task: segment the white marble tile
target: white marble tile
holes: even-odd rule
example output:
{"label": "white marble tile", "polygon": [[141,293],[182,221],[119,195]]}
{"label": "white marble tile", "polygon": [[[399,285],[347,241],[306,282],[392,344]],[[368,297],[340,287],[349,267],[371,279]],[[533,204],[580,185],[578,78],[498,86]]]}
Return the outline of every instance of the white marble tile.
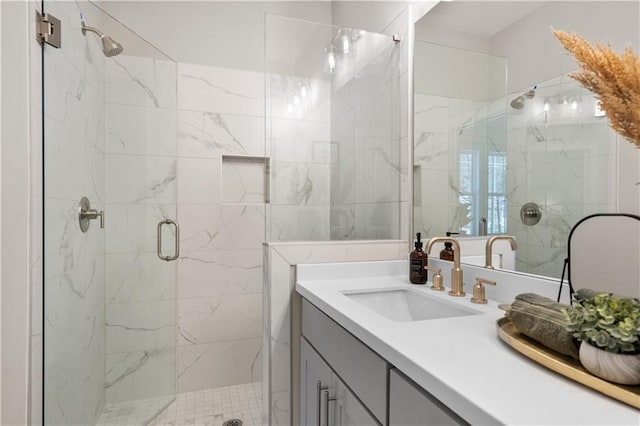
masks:
{"label": "white marble tile", "polygon": [[[393,42],[390,36],[381,34],[371,33],[366,33],[362,39],[354,46],[355,53],[354,62],[352,66],[355,72],[355,78],[352,79],[353,85],[351,89],[351,102],[358,103],[368,99],[382,88],[386,86],[400,75],[400,56],[402,48],[402,44]],[[359,50],[361,42],[364,50]]]}
{"label": "white marble tile", "polygon": [[[47,351],[45,379],[45,413],[44,417],[49,424],[93,424],[101,410],[104,403],[103,387],[105,374],[104,365],[104,337],[102,324],[95,321],[86,321],[54,351]],[[104,317],[104,310],[95,311],[95,318]]]}
{"label": "white marble tile", "polygon": [[414,97],[414,128],[416,132],[449,133],[449,119],[450,115],[449,110],[449,99],[442,97],[416,93]]}
{"label": "white marble tile", "polygon": [[106,358],[106,376],[105,387],[107,403],[115,403],[140,399],[174,395],[176,391],[176,378],[175,373],[176,357],[175,346],[161,349],[151,349],[140,351],[116,353],[108,354]]}
{"label": "white marble tile", "polygon": [[108,203],[168,203],[175,202],[176,196],[176,159],[168,157],[153,157],[107,154],[105,167],[106,173],[106,199]]}
{"label": "white marble tile", "polygon": [[400,199],[400,178],[401,174],[399,153],[400,149],[400,142],[396,141],[392,146],[363,152],[357,155],[355,161],[355,170],[356,168],[353,197],[349,200],[353,203],[367,203],[388,202]]}
{"label": "white marble tile", "polygon": [[87,233],[82,233],[78,224],[77,211],[78,205],[77,201],[68,201],[52,199],[48,199],[45,211],[45,230],[47,237],[45,241],[45,256],[47,260],[45,264],[45,278],[54,277],[61,273],[70,271],[82,265],[86,265],[103,252],[104,232],[93,224]]}
{"label": "white marble tile", "polygon": [[355,213],[353,207],[339,204],[340,205],[332,205],[330,212],[330,240],[346,240],[353,239],[355,223]]}
{"label": "white marble tile", "polygon": [[178,273],[178,294],[180,298],[194,298],[241,294],[262,293],[262,251],[259,247],[254,249],[230,250],[219,250],[203,252],[183,252],[179,260]]}
{"label": "white marble tile", "polygon": [[358,204],[354,205],[355,218],[354,237],[357,239],[396,239],[400,238],[400,219],[399,202],[380,202],[373,204]]}
{"label": "white marble tile", "polygon": [[216,112],[206,112],[183,110],[178,112],[178,133],[179,155],[183,157],[195,157],[218,158],[223,154],[229,154],[263,156],[265,152],[265,122],[264,117],[232,114],[223,114]]}
{"label": "white marble tile", "polygon": [[329,122],[315,121],[308,121],[289,119],[272,118],[270,121],[271,125],[272,161],[277,162],[285,161],[311,163],[328,164],[331,160],[330,156],[331,152],[331,126]]}
{"label": "white marble tile", "polygon": [[267,85],[266,89],[268,101],[266,115],[272,118],[330,122],[331,110],[331,82],[328,73],[326,80],[295,76],[276,73],[269,73],[266,77]]}
{"label": "white marble tile", "polygon": [[271,203],[279,205],[329,206],[330,201],[330,167],[327,163],[325,165],[309,163],[287,162],[275,162],[271,164],[271,176],[272,182]]}
{"label": "white marble tile", "polygon": [[275,426],[287,426],[291,424],[290,399],[290,391],[288,390],[286,391],[276,392],[272,395],[271,414],[272,412],[271,420],[271,424]]}
{"label": "white marble tile", "polygon": [[100,111],[103,111],[103,100],[100,92],[90,86],[85,76],[80,73],[74,64],[52,50],[45,50],[45,60],[47,64],[47,72],[50,84],[44,84],[44,102],[45,114],[52,119],[78,135],[93,141],[99,128]]}
{"label": "white marble tile", "polygon": [[171,108],[176,106],[176,63],[171,61],[150,58],[121,55],[105,62],[105,98],[107,103],[142,106]]}
{"label": "white marble tile", "polygon": [[362,102],[355,110],[355,125],[357,130],[355,141],[355,148],[356,152],[370,150],[387,144],[392,140],[399,140],[401,135],[400,129],[399,80],[395,79],[392,83],[381,89],[369,98]]}
{"label": "white marble tile", "polygon": [[178,109],[185,110],[201,111],[259,116],[264,115],[264,73],[223,68],[180,63],[178,67]]}
{"label": "white marble tile", "polygon": [[107,254],[105,272],[106,287],[105,294],[107,303],[118,303],[160,300],[171,300],[176,298],[176,262],[161,261],[155,253],[131,253],[129,254]]}
{"label": "white marble tile", "polygon": [[268,222],[269,241],[321,241],[329,239],[329,221],[330,215],[329,206],[313,206],[279,205],[272,204],[269,209],[271,218]]}
{"label": "white marble tile", "polygon": [[220,159],[197,158],[178,158],[178,201],[181,205],[192,204],[220,204],[221,178],[221,163]]}
{"label": "white marble tile", "polygon": [[262,352],[261,347],[261,338],[246,339],[197,345],[179,346],[178,351],[178,392],[185,392],[260,380],[262,376],[261,361]]}
{"label": "white marble tile", "polygon": [[75,200],[85,187],[84,170],[86,146],[78,136],[51,118],[45,117],[45,124],[46,134],[45,155],[46,161],[44,175],[47,185],[47,198],[53,198],[69,200]]}
{"label": "white marble tile", "polygon": [[107,304],[106,309],[106,335],[107,353],[132,352],[167,348],[175,345],[176,306],[174,300],[166,301],[134,302],[129,303]]}
{"label": "white marble tile", "polygon": [[140,106],[134,106],[114,104],[106,104],[105,109],[105,152],[112,154],[150,155],[159,156],[175,156],[177,152],[177,113],[175,109],[169,108],[155,108]]}
{"label": "white marble tile", "polygon": [[226,205],[222,206],[208,205],[187,205],[179,210],[179,220],[181,224],[181,248],[185,251],[208,251],[220,249],[254,249],[260,247],[264,239],[265,225],[265,206],[258,206]]}
{"label": "white marble tile", "polygon": [[223,203],[230,203],[253,204],[265,203],[265,179],[266,177],[264,161],[241,161],[231,160],[227,161],[223,158],[222,165],[222,170],[221,199]]}
{"label": "white marble tile", "polygon": [[259,337],[261,336],[262,307],[262,295],[258,293],[213,297],[205,297],[180,299],[178,306],[178,345],[184,345],[202,344],[214,342]]}
{"label": "white marble tile", "polygon": [[[126,204],[108,204],[105,213],[105,227],[108,231],[105,236],[105,249],[108,254],[123,253],[136,254],[134,253],[157,253],[157,224],[164,219],[176,219],[176,205],[154,204],[140,204],[136,205]],[[173,226],[162,226],[164,250],[168,253],[172,253],[173,248],[174,234]]]}

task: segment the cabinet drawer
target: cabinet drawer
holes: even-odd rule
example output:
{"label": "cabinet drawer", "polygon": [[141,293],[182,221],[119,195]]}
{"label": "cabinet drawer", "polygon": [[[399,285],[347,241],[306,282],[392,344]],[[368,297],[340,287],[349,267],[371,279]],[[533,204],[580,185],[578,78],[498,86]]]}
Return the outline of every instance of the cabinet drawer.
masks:
{"label": "cabinet drawer", "polygon": [[390,373],[389,408],[389,426],[446,425],[467,425],[467,423],[447,407],[397,370],[393,368]]}
{"label": "cabinet drawer", "polygon": [[387,365],[385,360],[380,357],[374,352],[305,299],[303,299],[302,308],[302,333],[316,350],[375,416],[381,424],[385,424],[387,417]]}

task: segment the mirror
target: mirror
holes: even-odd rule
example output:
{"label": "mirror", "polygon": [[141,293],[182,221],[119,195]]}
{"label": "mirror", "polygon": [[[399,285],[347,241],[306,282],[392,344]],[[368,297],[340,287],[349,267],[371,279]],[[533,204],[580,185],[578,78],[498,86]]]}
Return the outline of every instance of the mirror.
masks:
{"label": "mirror", "polygon": [[413,220],[414,232],[421,232],[428,238],[458,231],[463,236],[506,234],[515,236],[518,242],[514,271],[560,278],[567,253],[568,233],[580,219],[590,214],[620,212],[636,214],[640,211],[640,151],[611,131],[606,118],[592,94],[566,75],[577,67],[573,57],[565,53],[551,32],[551,28],[577,32],[591,41],[608,42],[619,51],[630,45],[637,53],[640,9],[637,2],[508,2],[440,2],[416,23],[414,61],[414,144],[413,171],[414,203]]}

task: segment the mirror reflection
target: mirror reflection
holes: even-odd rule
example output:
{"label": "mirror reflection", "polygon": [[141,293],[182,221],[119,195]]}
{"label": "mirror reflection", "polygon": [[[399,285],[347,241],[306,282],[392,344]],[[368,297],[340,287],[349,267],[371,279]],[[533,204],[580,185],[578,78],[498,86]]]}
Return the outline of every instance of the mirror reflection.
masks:
{"label": "mirror reflection", "polygon": [[[414,230],[429,238],[456,231],[462,238],[506,234],[514,236],[518,242],[515,261],[494,262],[494,267],[559,278],[566,258],[568,232],[581,218],[594,213],[624,212],[637,213],[640,209],[638,198],[638,151],[609,128],[607,120],[592,94],[566,75],[577,66],[553,37],[550,27],[577,32],[594,41],[610,42],[619,51],[627,45],[638,48],[638,4],[629,2],[442,2],[416,23],[414,83]],[[472,253],[463,246],[462,261],[472,261],[482,253]]]}

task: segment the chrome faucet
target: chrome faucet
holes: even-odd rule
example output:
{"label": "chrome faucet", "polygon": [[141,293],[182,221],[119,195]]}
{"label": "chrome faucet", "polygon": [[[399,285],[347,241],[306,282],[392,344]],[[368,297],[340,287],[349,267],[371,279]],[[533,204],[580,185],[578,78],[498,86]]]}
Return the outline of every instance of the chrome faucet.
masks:
{"label": "chrome faucet", "polygon": [[488,239],[486,243],[485,254],[485,268],[490,269],[495,269],[492,265],[492,247],[494,242],[498,240],[505,240],[509,241],[512,250],[514,251],[518,248],[516,240],[512,236],[506,235],[501,235],[497,236],[493,236]]}
{"label": "chrome faucet", "polygon": [[451,270],[451,290],[448,294],[451,296],[462,297],[466,294],[463,289],[463,272],[460,266],[460,246],[457,240],[449,237],[436,237],[430,239],[427,243],[425,251],[428,255],[430,252],[433,244],[441,242],[451,242],[454,247],[454,256],[453,267]]}

